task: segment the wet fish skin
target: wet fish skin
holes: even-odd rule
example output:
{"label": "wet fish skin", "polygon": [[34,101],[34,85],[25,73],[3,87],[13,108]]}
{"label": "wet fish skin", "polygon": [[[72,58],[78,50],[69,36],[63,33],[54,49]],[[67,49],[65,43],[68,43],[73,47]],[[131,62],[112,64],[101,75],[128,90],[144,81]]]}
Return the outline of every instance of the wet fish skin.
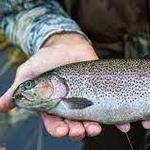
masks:
{"label": "wet fish skin", "polygon": [[[40,108],[40,102],[35,108],[35,101],[37,104],[37,99],[34,98],[33,93],[36,93],[33,89],[37,88],[36,91],[38,90],[37,85],[30,90],[22,91],[19,87],[16,91],[17,95],[21,95],[21,93],[26,92],[26,96],[19,99],[16,98],[16,105],[30,110],[45,111],[49,113],[61,116],[66,118],[80,120],[86,120],[97,121],[106,124],[112,124],[130,122],[146,119],[150,117],[150,60],[146,59],[111,59],[107,60],[99,60],[93,61],[83,62],[62,66],[57,68],[42,75],[34,80],[39,84],[43,79],[47,82],[51,82],[53,86],[53,93],[43,101],[41,97],[41,103],[46,102]],[[27,96],[30,92],[30,101],[33,100],[28,106],[27,101]],[[39,96],[43,97],[43,94]]]}

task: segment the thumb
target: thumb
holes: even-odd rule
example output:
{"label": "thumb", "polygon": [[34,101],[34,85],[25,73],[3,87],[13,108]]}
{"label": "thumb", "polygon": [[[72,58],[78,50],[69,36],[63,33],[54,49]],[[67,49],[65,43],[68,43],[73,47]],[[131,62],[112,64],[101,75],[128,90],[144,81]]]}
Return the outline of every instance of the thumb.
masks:
{"label": "thumb", "polygon": [[14,104],[12,96],[13,97],[14,90],[15,92],[14,86],[12,86],[12,87],[8,89],[6,93],[2,96],[0,98],[0,112],[7,112],[11,109],[14,108]]}
{"label": "thumb", "polygon": [[15,91],[15,90],[21,82],[18,82],[20,81],[15,79],[14,84],[13,82],[12,86],[4,93],[5,94],[0,97],[0,112],[7,112],[16,106],[15,105],[13,98],[13,95]]}
{"label": "thumb", "polygon": [[16,74],[15,80],[11,87],[8,89],[4,95],[0,97],[0,112],[7,112],[16,106],[15,105],[13,98],[13,95],[17,87],[23,82],[28,79],[33,78],[31,77],[35,75],[32,73],[34,73],[28,64],[29,63],[26,63],[22,64],[22,65],[18,67]]}
{"label": "thumb", "polygon": [[15,80],[11,87],[10,87],[4,95],[0,97],[0,112],[7,112],[13,108],[15,107],[15,105],[13,99],[13,95],[15,91],[15,90],[19,85],[20,84],[26,80],[32,78],[34,75],[34,71],[33,73],[32,69],[28,63],[27,62],[18,67],[16,74]]}

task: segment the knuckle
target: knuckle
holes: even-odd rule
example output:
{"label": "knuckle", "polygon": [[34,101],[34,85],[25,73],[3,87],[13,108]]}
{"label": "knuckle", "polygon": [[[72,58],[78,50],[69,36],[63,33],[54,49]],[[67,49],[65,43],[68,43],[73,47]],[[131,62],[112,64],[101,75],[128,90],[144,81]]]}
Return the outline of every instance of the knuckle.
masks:
{"label": "knuckle", "polygon": [[16,74],[19,75],[23,72],[24,65],[23,64],[21,65],[17,68]]}
{"label": "knuckle", "polygon": [[25,75],[27,70],[24,68],[24,64],[20,65],[17,69],[16,73],[16,77],[15,80],[19,82],[21,82],[25,77]]}

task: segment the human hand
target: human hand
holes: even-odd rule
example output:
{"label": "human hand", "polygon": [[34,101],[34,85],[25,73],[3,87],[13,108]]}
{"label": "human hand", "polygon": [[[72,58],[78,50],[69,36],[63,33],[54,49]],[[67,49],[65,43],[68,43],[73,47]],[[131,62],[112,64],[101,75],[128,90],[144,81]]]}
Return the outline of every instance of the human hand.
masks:
{"label": "human hand", "polygon": [[[48,70],[50,70],[58,66],[81,61],[98,59],[93,49],[89,43],[83,38],[79,35],[75,34],[66,34],[62,35],[56,35],[49,39],[41,49],[34,55],[17,69],[16,77],[14,83],[2,97],[0,97],[0,112],[4,112],[8,111],[14,107],[14,104],[12,98],[14,92],[17,86],[21,83],[29,79],[31,79],[35,77]],[[98,135],[101,131],[101,127],[98,123],[94,122],[83,122],[75,121],[64,119],[64,120],[61,118],[56,116],[44,114],[42,114],[42,116],[45,126],[47,130],[52,136],[57,137],[59,138],[67,135],[72,138],[78,140],[84,139],[85,135],[90,136],[94,136]],[[121,131],[126,132],[129,130],[130,126],[129,124],[124,124],[126,125],[121,125],[117,126]],[[149,121],[146,126],[144,127],[149,128],[150,124]]]}

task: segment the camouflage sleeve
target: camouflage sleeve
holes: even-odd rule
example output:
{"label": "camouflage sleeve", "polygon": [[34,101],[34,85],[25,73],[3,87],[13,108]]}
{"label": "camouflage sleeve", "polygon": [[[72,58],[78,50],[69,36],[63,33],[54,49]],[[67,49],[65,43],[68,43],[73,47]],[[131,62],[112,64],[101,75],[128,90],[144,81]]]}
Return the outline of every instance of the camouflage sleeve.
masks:
{"label": "camouflage sleeve", "polygon": [[75,32],[83,35],[86,37],[79,27],[67,14],[61,7],[57,1],[53,0],[4,0],[0,0],[0,26],[5,32],[13,42],[15,44],[21,47],[23,51],[29,55],[31,55],[37,52],[48,37],[52,36],[54,34],[64,32]]}

